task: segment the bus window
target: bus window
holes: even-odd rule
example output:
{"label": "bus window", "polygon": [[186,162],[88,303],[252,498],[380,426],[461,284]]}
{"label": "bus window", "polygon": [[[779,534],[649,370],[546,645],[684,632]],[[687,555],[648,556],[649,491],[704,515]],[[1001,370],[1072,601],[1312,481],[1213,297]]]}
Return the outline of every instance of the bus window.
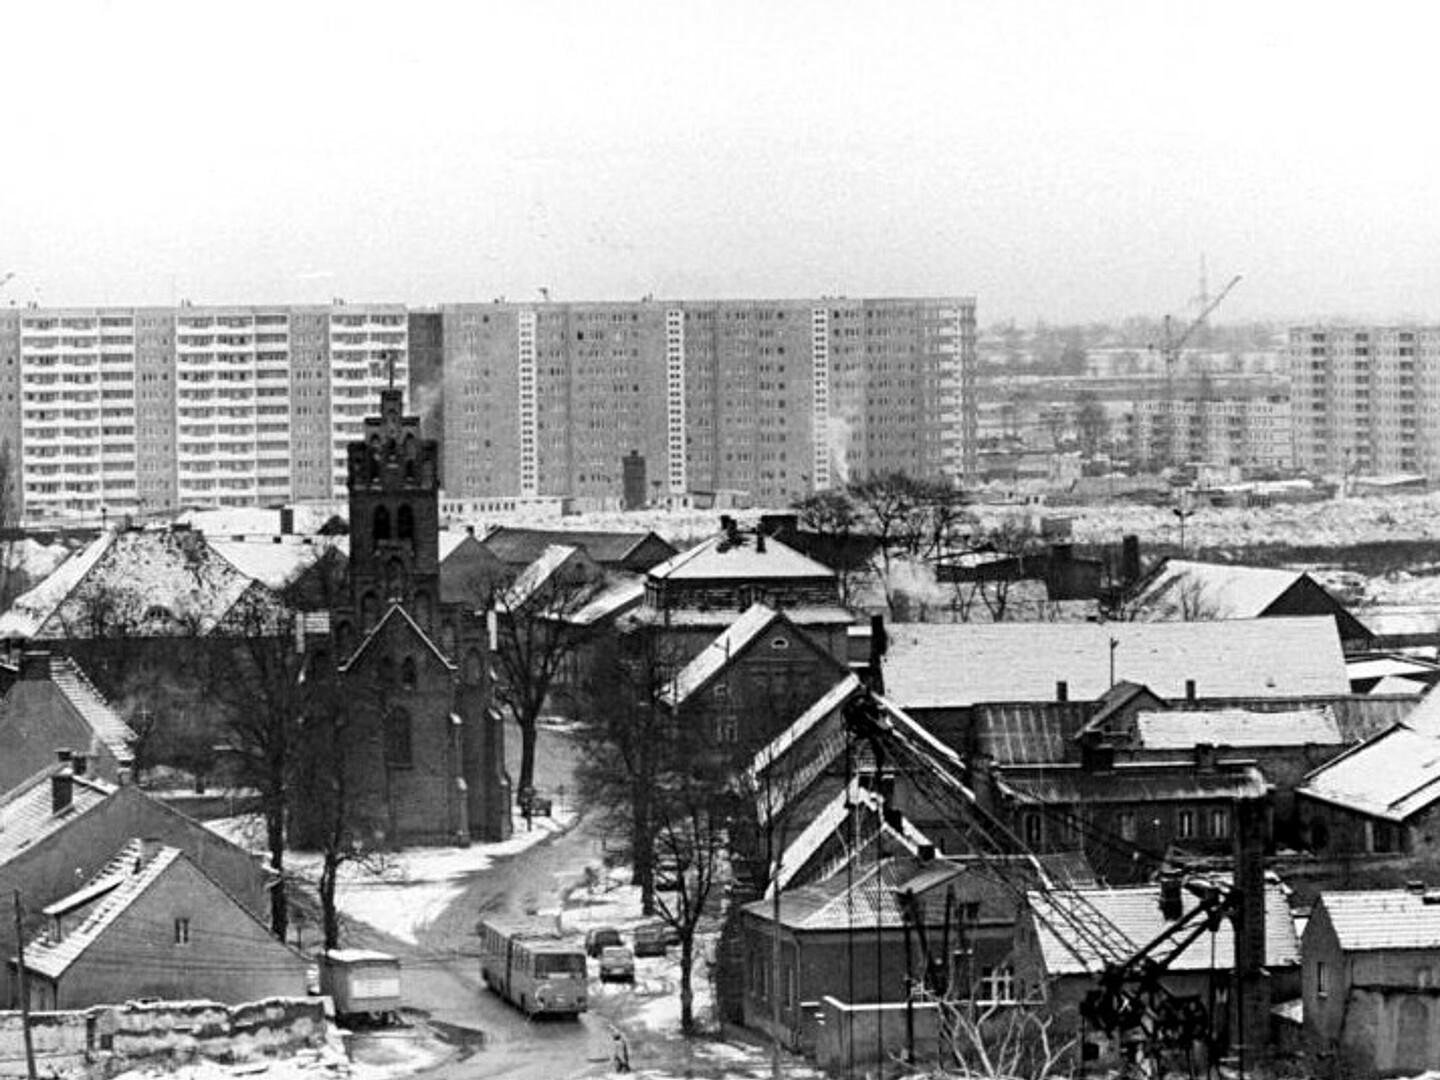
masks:
{"label": "bus window", "polygon": [[535,976],[577,975],[583,978],[586,974],[585,957],[578,953],[568,953],[564,954],[539,954],[533,957]]}

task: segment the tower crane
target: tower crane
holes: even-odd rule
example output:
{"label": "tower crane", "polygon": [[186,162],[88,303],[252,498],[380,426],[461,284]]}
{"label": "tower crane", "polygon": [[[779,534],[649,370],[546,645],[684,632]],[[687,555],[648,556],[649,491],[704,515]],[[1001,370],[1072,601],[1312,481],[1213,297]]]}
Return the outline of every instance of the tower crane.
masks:
{"label": "tower crane", "polygon": [[1175,403],[1174,385],[1175,369],[1182,351],[1187,343],[1242,279],[1242,275],[1235,275],[1216,296],[1210,298],[1195,318],[1177,336],[1171,316],[1165,315],[1163,322],[1162,340],[1158,347],[1163,365],[1163,388],[1162,411],[1156,421],[1163,427],[1157,442],[1155,458],[1161,467],[1172,464],[1174,455]]}

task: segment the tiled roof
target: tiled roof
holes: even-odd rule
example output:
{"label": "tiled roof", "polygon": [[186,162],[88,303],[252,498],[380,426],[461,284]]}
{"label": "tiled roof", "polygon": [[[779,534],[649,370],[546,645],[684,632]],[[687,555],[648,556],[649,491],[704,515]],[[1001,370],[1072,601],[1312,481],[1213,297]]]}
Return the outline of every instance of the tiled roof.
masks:
{"label": "tiled roof", "polygon": [[1115,679],[1142,683],[1163,698],[1184,698],[1187,681],[1193,680],[1197,694],[1208,697],[1274,697],[1349,693],[1336,622],[1329,615],[1210,622],[1086,623],[902,624],[889,628],[889,650],[883,665],[886,691],[903,709],[952,708],[988,702],[1054,701],[1059,681],[1065,681],[1070,700],[1096,700],[1110,688],[1112,666]]}
{"label": "tiled roof", "polygon": [[177,848],[161,847],[146,857],[144,841],[134,840],[123,847],[110,862],[80,893],[51,905],[51,909],[70,910],[87,901],[95,901],[95,905],[79,924],[57,939],[51,928],[25,947],[25,964],[27,969],[50,978],[57,978],[137,899],[183,854]]}
{"label": "tiled roof", "polygon": [[1254,766],[1223,767],[1211,772],[1203,772],[1189,765],[1119,762],[1108,772],[1089,772],[1076,763],[1004,768],[1001,775],[1004,785],[1026,801],[1067,804],[1087,803],[1100,804],[1264,797],[1269,788],[1262,774]]}
{"label": "tiled roof", "polygon": [[647,574],[650,578],[679,581],[797,579],[832,580],[836,577],[833,571],[772,537],[764,538],[763,550],[755,533],[740,533],[737,540],[722,532],[650,569]]}
{"label": "tiled roof", "polygon": [[1141,712],[1136,715],[1136,732],[1140,746],[1154,750],[1192,748],[1200,744],[1229,747],[1267,747],[1317,745],[1339,745],[1343,742],[1338,724],[1329,709],[1322,707],[1285,711],[1259,712],[1241,709]]}
{"label": "tiled roof", "polygon": [[51,656],[50,679],[118,761],[126,762],[133,758],[132,748],[136,735],[96,689],[72,658],[59,655]]}
{"label": "tiled roof", "polygon": [[642,544],[651,539],[660,539],[655,533],[648,531],[606,531],[550,530],[497,526],[484,537],[482,543],[504,562],[513,566],[527,565],[539,556],[548,545],[558,544],[584,547],[591,559],[603,565],[613,565],[621,563]]}
{"label": "tiled roof", "polygon": [[103,802],[117,790],[111,785],[89,776],[72,778],[70,805],[58,814],[53,810],[51,777],[67,767],[57,763],[48,767],[25,782],[0,797],[0,866],[4,863]]}
{"label": "tiled roof", "polygon": [[1376,890],[1378,891],[1323,892],[1311,921],[1323,906],[1342,949],[1349,951],[1361,951],[1391,949],[1440,949],[1440,903],[1427,902],[1427,896],[1406,890]]}
{"label": "tiled roof", "polygon": [[662,703],[672,708],[680,705],[728,666],[731,659],[742,651],[782,615],[763,604],[754,604],[736,619],[712,642],[691,660],[660,693]]}
{"label": "tiled roof", "polygon": [[1296,571],[1175,559],[1168,559],[1134,599],[1133,604],[1141,620],[1189,618],[1220,619],[1248,619],[1260,616],[1305,574]]}
{"label": "tiled roof", "polygon": [[[1160,912],[1158,885],[1143,885],[1134,887],[1057,890],[1027,894],[1044,964],[1049,975],[1097,974],[1106,963],[1128,956],[1158,936],[1169,925]],[[1266,887],[1265,908],[1266,964],[1273,968],[1299,965],[1299,946],[1283,887],[1271,881]],[[1234,966],[1233,924],[1225,918],[1214,935],[1201,934],[1168,967],[1174,973],[1212,970],[1227,970]],[[1185,911],[1191,911],[1199,902],[1189,891],[1181,889]]]}
{"label": "tiled roof", "polygon": [[1425,730],[1415,730],[1407,720],[1353,749],[1311,773],[1297,790],[1301,794],[1372,816],[1400,822],[1440,800],[1440,737]]}

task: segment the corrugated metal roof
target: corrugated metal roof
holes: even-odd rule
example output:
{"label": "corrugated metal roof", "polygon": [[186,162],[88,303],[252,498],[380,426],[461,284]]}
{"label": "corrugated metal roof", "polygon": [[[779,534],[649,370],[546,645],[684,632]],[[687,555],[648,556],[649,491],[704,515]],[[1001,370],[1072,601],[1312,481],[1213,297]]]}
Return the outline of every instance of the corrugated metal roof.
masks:
{"label": "corrugated metal roof", "polygon": [[1188,764],[1148,763],[1117,763],[1111,772],[1090,772],[1075,764],[1016,767],[1006,767],[1001,774],[1004,785],[1026,798],[1044,803],[1074,804],[1079,803],[1104,804],[1264,797],[1269,788],[1262,774],[1254,766],[1224,767],[1212,772],[1203,772]]}
{"label": "corrugated metal roof", "polygon": [[[1097,974],[1109,962],[1118,960],[1153,940],[1169,925],[1160,912],[1158,884],[1127,887],[1066,890],[1026,894],[1041,954],[1049,975]],[[1300,961],[1299,945],[1283,887],[1273,882],[1266,885],[1266,964],[1273,968],[1297,966]],[[1232,923],[1223,919],[1211,942],[1211,934],[1202,934],[1171,963],[1170,970],[1177,972],[1207,971],[1212,970],[1230,970],[1234,964],[1234,947]],[[1187,890],[1181,890],[1185,912],[1192,911],[1199,901]]]}
{"label": "corrugated metal roof", "polygon": [[1323,892],[1311,917],[1313,921],[1320,908],[1326,912],[1342,949],[1349,951],[1363,951],[1393,949],[1440,949],[1440,903],[1427,903],[1424,895],[1406,890],[1376,890],[1345,892]]}
{"label": "corrugated metal roof", "polygon": [[1231,747],[1270,747],[1316,745],[1342,745],[1343,739],[1331,710],[1323,707],[1267,712],[1238,709],[1141,712],[1136,715],[1136,733],[1141,746],[1151,750],[1187,749],[1202,744]]}
{"label": "corrugated metal roof", "polygon": [[1206,622],[1146,623],[902,624],[889,628],[890,644],[883,666],[886,691],[902,708],[952,708],[988,702],[1054,701],[1058,682],[1065,681],[1072,701],[1100,699],[1114,679],[1141,683],[1163,698],[1184,698],[1188,681],[1194,681],[1197,694],[1208,697],[1277,697],[1349,693],[1349,686],[1336,625],[1329,615]]}
{"label": "corrugated metal roof", "polygon": [[1071,740],[1085,723],[1090,707],[1087,703],[1049,703],[1022,702],[979,705],[975,710],[976,747],[979,753],[1001,765],[1062,762],[1073,756]]}

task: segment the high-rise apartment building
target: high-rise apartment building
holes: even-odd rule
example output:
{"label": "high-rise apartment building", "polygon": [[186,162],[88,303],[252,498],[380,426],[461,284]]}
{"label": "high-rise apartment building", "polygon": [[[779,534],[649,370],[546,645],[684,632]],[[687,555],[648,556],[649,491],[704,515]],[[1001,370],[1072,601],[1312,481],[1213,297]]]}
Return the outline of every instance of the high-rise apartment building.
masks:
{"label": "high-rise apartment building", "polygon": [[825,300],[452,305],[441,308],[445,423],[444,472],[447,495],[458,498],[501,495],[619,497],[623,484],[622,462],[634,451],[642,456],[653,496],[672,499],[699,492],[742,492],[759,504],[778,505],[858,476],[891,471],[958,480],[974,469],[975,304],[972,298]]}
{"label": "high-rise apartment building", "polygon": [[1293,447],[1290,400],[1286,394],[1272,387],[1269,392],[1215,393],[1204,396],[1180,396],[1171,401],[1150,398],[1135,401],[1130,436],[1135,460],[1156,465],[1169,461],[1181,463],[1196,462],[1226,466],[1286,469],[1293,467]]}
{"label": "high-rise apartment building", "polygon": [[1333,476],[1415,473],[1440,477],[1440,327],[1314,326],[1291,329],[1288,344],[1296,467]]}
{"label": "high-rise apartment building", "polygon": [[975,465],[975,306],[973,298],[822,300],[448,305],[414,312],[399,305],[0,309],[0,438],[8,441],[27,520],[155,512],[183,506],[243,506],[344,497],[345,450],[390,373],[443,444],[442,480],[448,498],[533,497],[621,498],[626,457],[640,455],[651,498],[674,500],[702,492],[728,492],[771,506],[869,474],[893,471],[959,481]]}
{"label": "high-rise apartment building", "polygon": [[92,518],[189,506],[245,506],[344,496],[347,443],[359,436],[364,416],[392,374],[398,386],[408,386],[408,313],[399,305],[336,305],[327,308],[186,306],[170,308],[8,309],[0,314],[0,438],[6,438],[18,476],[23,515],[30,520],[79,516]]}

